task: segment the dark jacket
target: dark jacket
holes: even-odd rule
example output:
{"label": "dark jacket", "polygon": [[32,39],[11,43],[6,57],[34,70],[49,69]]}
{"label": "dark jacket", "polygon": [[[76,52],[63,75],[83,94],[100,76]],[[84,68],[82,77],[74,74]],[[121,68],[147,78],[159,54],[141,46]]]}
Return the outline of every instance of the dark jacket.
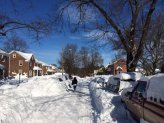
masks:
{"label": "dark jacket", "polygon": [[72,81],[72,85],[78,84],[77,83],[77,79],[75,77]]}

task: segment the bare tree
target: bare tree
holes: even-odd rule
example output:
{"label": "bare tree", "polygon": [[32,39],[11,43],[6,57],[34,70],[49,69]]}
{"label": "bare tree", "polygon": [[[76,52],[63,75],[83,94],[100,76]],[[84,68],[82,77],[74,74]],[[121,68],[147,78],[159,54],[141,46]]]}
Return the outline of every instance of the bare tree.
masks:
{"label": "bare tree", "polygon": [[25,41],[19,37],[18,36],[14,36],[9,39],[5,41],[3,45],[4,45],[4,48],[3,49],[7,52],[11,52],[12,50],[25,52],[26,51],[28,50],[28,44],[25,42],[27,41]]}
{"label": "bare tree", "polygon": [[[154,11],[157,5],[157,0],[115,0],[107,0],[109,1],[101,0],[69,0],[65,0],[59,8],[60,10],[57,11],[57,15],[56,18],[58,18],[56,22],[62,24],[62,28],[65,21],[66,22],[66,20],[64,19],[71,20],[71,28],[74,27],[75,31],[79,28],[83,28],[88,31],[93,30],[97,33],[92,34],[95,38],[95,35],[97,39],[106,39],[110,40],[113,44],[120,44],[119,46],[124,48],[126,52],[127,56],[127,70],[130,71],[135,71],[139,58],[142,56],[143,51],[151,20]],[[162,5],[164,3],[159,0],[159,1]],[[158,7],[158,11],[159,10],[163,7]],[[139,28],[138,25],[142,25]],[[72,22],[72,18],[74,19]],[[63,19],[64,21],[60,21]],[[75,14],[71,13],[74,12]],[[70,10],[73,9],[72,11]]]}
{"label": "bare tree", "polygon": [[67,44],[63,50],[61,54],[61,59],[60,57],[59,63],[61,67],[63,66],[65,72],[69,74],[79,75],[80,76],[84,77],[84,76],[93,74],[94,70],[102,66],[103,60],[100,53],[99,53],[98,49],[95,48],[91,50],[88,49],[90,48],[85,47],[81,47],[80,51],[75,44]]}
{"label": "bare tree", "polygon": [[162,63],[164,59],[163,50],[164,46],[163,48],[164,34],[164,16],[160,14],[161,15],[158,15],[156,19],[154,19],[153,23],[152,21],[151,27],[148,34],[147,42],[145,43],[145,47],[143,55],[140,60],[140,61],[142,65],[142,67],[145,71],[147,75],[151,75],[156,73],[156,71],[155,70],[160,68],[160,64]]}
{"label": "bare tree", "polygon": [[[4,8],[0,9],[0,36],[6,36],[11,32],[19,30],[28,31],[30,35],[32,35],[34,38],[39,39],[39,37],[50,32],[50,28],[48,23],[49,22],[42,18],[38,18],[31,20],[25,21],[23,17],[19,18],[13,14],[16,13],[15,15],[18,13],[21,13],[23,15],[25,15],[20,12],[22,11],[16,9],[19,8],[17,4],[20,3],[25,6],[25,5],[32,4],[30,0],[29,1],[23,0],[22,1],[20,0],[16,1],[10,0],[8,2],[8,4],[11,4],[12,10],[13,13],[8,14],[4,12],[3,13],[3,9]],[[1,6],[6,6],[6,4],[5,0],[1,0],[0,2]],[[26,10],[29,10],[31,8],[26,8]],[[21,2],[25,2],[24,4]]]}
{"label": "bare tree", "polygon": [[71,74],[75,74],[77,66],[77,45],[73,44],[67,44],[62,51],[60,61],[59,59],[60,66],[62,66],[66,73]]}

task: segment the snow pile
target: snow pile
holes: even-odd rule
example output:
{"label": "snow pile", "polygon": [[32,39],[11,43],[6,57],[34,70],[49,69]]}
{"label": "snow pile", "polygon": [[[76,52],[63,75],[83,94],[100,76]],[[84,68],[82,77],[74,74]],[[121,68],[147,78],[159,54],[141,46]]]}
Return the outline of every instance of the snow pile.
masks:
{"label": "snow pile", "polygon": [[90,88],[91,96],[98,114],[99,114],[99,118],[97,122],[100,123],[135,123],[135,122],[132,118],[127,116],[126,113],[127,112],[124,106],[121,102],[121,100],[120,96],[116,95],[110,93],[100,89],[96,89],[96,83],[92,82],[90,84]]}
{"label": "snow pile", "polygon": [[150,101],[151,99],[149,98],[153,98],[154,99],[155,97],[157,102],[164,101],[164,74],[157,74],[159,75],[155,75],[148,78],[151,79],[149,81],[149,85],[147,89],[147,97]]}
{"label": "snow pile", "polygon": [[142,74],[138,72],[129,72],[125,73],[122,73],[114,76],[117,78],[120,78],[120,80],[139,80],[142,76]]}
{"label": "snow pile", "polygon": [[[32,117],[30,121],[30,114],[34,111],[36,106],[35,101],[41,100],[39,102],[41,103],[47,100],[50,101],[51,101],[49,97],[51,96],[51,97],[59,95],[59,93],[63,94],[62,93],[65,89],[59,84],[57,79],[56,80],[52,79],[52,77],[45,76],[43,77],[34,77],[29,79],[28,83],[23,83],[18,86],[14,85],[11,85],[1,86],[0,91],[0,105],[1,103],[0,110],[0,120],[1,122],[10,123],[22,123],[27,119],[28,123],[38,123],[37,120],[34,121],[36,122],[32,122]],[[37,119],[36,117],[38,117],[40,119],[41,119],[40,115],[36,112],[34,116],[33,114],[34,119]],[[9,87],[7,89],[7,86],[11,86]],[[42,99],[43,97],[43,101]]]}
{"label": "snow pile", "polygon": [[92,113],[92,109],[89,91],[88,86],[88,82],[84,81],[82,78],[78,78],[79,83],[78,84],[77,91],[75,92],[70,91],[66,91],[66,88],[65,83],[70,83],[71,81],[72,80],[59,81],[60,76],[63,80],[66,78],[60,74],[54,74],[56,75],[41,76],[37,77],[29,78],[27,83],[22,83],[18,85],[12,85],[11,88],[5,88],[1,87],[0,92],[0,122],[3,123],[66,123],[64,122],[71,123],[92,123],[93,117]]}

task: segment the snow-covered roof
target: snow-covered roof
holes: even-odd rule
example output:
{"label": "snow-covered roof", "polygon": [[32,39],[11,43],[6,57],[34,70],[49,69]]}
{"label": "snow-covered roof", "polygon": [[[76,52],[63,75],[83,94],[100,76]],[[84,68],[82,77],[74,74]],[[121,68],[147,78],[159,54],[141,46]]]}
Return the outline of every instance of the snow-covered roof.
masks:
{"label": "snow-covered roof", "polygon": [[9,54],[4,51],[0,49],[0,54],[6,55],[9,56],[7,55]]}
{"label": "snow-covered roof", "polygon": [[50,69],[46,70],[49,72],[56,72],[54,70]]}
{"label": "snow-covered roof", "polygon": [[13,51],[11,52],[10,53],[10,54],[14,52],[18,53],[20,55],[26,59],[28,61],[32,58],[33,54],[31,53],[26,53],[18,51]]}
{"label": "snow-covered roof", "polygon": [[54,70],[58,68],[56,67],[52,65],[51,64],[51,68]]}
{"label": "snow-covered roof", "polygon": [[38,61],[43,65],[41,66],[52,66],[42,61]]}
{"label": "snow-covered roof", "polygon": [[105,64],[105,69],[107,69],[110,65],[114,65],[112,64],[107,64],[106,66]]}
{"label": "snow-covered roof", "polygon": [[42,64],[42,61],[39,61],[39,60],[35,58],[35,62],[39,64]]}
{"label": "snow-covered roof", "polygon": [[127,61],[125,59],[119,58],[121,59],[118,59],[112,64],[116,63],[121,60],[122,61]]}
{"label": "snow-covered roof", "polygon": [[33,70],[42,70],[40,67],[36,66],[34,66]]}

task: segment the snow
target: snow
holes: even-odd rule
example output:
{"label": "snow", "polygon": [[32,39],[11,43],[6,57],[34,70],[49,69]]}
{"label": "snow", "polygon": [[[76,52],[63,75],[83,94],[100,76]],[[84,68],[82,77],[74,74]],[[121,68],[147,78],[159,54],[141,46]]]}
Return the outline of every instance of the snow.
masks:
{"label": "snow", "polygon": [[124,73],[122,73],[117,75],[114,77],[120,78],[122,80],[127,80],[132,78],[130,74]]}
{"label": "snow", "polygon": [[[101,89],[97,89],[96,87],[98,83],[92,80],[97,77],[91,77],[81,78],[77,76],[76,77],[78,81],[77,89],[74,93],[72,88],[68,88],[68,84],[72,81],[68,79],[67,74],[62,75],[61,73],[57,73],[53,75],[42,76],[29,78],[25,76],[21,75],[22,80],[24,81],[23,83],[10,85],[8,84],[0,86],[0,119],[1,123],[136,123],[130,119],[126,114],[126,110],[120,100],[120,96],[107,92]],[[18,74],[12,81],[16,82],[19,78]],[[100,76],[105,78],[105,82],[109,76]],[[64,81],[59,81],[59,78],[63,80]]]}
{"label": "snow", "polygon": [[18,51],[11,51],[10,54],[14,52],[18,53],[20,55],[26,59],[28,62],[30,60],[33,55],[32,53],[26,53]]}
{"label": "snow", "polygon": [[160,100],[160,98],[163,102],[164,100],[164,80],[163,82],[164,78],[164,74],[157,74],[159,75],[155,75],[148,78],[151,79],[149,81],[149,85],[147,89],[147,97],[149,101],[150,97],[156,98],[158,103]]}
{"label": "snow", "polygon": [[36,66],[34,66],[33,70],[42,70],[40,67]]}
{"label": "snow", "polygon": [[0,54],[5,55],[6,55],[9,56],[7,55],[9,54],[4,51],[0,49]]}
{"label": "snow", "polygon": [[126,108],[125,110],[123,103],[122,105],[120,96],[107,92],[101,89],[96,89],[96,83],[92,82],[90,84],[90,90],[95,107],[95,110],[97,110],[97,117],[98,117],[96,122],[99,123],[135,123],[135,121],[130,117],[131,116],[127,117],[126,112]]}

